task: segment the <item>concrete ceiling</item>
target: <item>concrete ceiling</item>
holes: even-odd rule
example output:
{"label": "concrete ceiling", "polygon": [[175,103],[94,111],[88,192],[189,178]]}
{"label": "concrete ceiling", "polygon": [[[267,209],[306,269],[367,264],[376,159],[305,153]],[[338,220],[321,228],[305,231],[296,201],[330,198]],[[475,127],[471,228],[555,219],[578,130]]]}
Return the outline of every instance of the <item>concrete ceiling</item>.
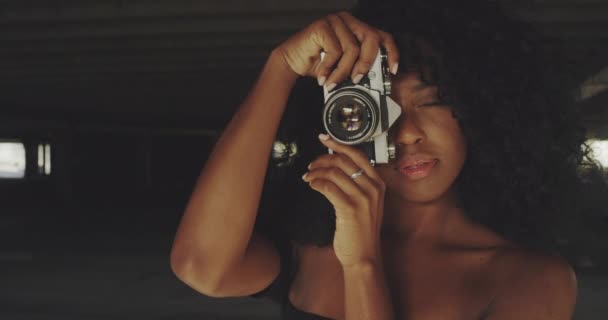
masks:
{"label": "concrete ceiling", "polygon": [[[171,0],[70,0],[56,1],[36,0],[4,1],[0,2],[0,84],[4,89],[0,98],[0,106],[5,113],[43,114],[62,110],[82,114],[101,111],[111,113],[139,115],[144,113],[162,115],[167,114],[196,115],[210,119],[210,124],[226,118],[242,98],[270,49],[295,31],[327,13],[349,8],[356,0],[320,1],[273,0],[257,1],[235,0]],[[573,75],[573,83],[583,83],[606,67],[608,54],[608,0],[503,0],[505,6],[525,20],[533,22],[543,34],[546,48],[560,46],[577,66],[577,73]],[[595,88],[606,79],[590,82]]]}

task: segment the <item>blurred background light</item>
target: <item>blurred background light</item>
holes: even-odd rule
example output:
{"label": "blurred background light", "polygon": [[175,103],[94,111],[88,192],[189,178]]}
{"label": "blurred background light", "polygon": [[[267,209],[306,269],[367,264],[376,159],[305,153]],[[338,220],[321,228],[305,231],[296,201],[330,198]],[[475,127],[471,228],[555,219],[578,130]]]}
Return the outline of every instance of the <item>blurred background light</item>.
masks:
{"label": "blurred background light", "polygon": [[608,167],[608,140],[588,140],[587,143],[588,143],[592,150],[592,157],[596,160],[604,167]]}

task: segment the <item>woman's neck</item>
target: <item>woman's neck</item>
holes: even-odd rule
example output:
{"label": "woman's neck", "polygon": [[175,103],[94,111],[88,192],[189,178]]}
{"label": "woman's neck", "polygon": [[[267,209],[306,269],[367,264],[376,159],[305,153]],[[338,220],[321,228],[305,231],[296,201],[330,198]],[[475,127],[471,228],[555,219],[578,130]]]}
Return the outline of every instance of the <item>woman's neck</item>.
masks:
{"label": "woman's neck", "polygon": [[387,234],[396,235],[403,239],[411,240],[420,239],[441,241],[445,234],[446,230],[450,229],[455,223],[461,223],[464,217],[464,213],[456,196],[452,193],[447,194],[440,198],[433,201],[420,203],[409,201],[397,195],[387,193],[385,200],[385,204],[383,222],[383,233]]}

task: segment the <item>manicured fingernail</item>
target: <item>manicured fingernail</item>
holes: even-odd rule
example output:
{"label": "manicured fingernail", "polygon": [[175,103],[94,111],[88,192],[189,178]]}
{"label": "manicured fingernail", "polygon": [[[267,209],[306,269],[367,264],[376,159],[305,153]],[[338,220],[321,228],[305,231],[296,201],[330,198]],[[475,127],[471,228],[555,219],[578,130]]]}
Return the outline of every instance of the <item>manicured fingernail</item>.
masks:
{"label": "manicured fingernail", "polygon": [[307,178],[308,173],[305,173],[302,177],[303,180],[305,180],[306,176]]}
{"label": "manicured fingernail", "polygon": [[396,75],[398,70],[398,63],[395,63],[391,68],[391,73],[394,75]]}
{"label": "manicured fingernail", "polygon": [[335,83],[331,83],[326,86],[327,91],[330,91],[336,87],[336,84]]}
{"label": "manicured fingernail", "polygon": [[359,83],[363,76],[363,74],[357,74],[353,79],[353,83],[355,83],[355,84]]}
{"label": "manicured fingernail", "polygon": [[322,76],[318,78],[318,82],[319,86],[323,86],[324,82],[325,84],[326,78],[325,76]]}
{"label": "manicured fingernail", "polygon": [[312,163],[310,163],[307,167],[310,171],[312,164]]}
{"label": "manicured fingernail", "polygon": [[319,134],[319,136],[318,136],[321,141],[327,141],[329,138],[329,136],[325,134]]}

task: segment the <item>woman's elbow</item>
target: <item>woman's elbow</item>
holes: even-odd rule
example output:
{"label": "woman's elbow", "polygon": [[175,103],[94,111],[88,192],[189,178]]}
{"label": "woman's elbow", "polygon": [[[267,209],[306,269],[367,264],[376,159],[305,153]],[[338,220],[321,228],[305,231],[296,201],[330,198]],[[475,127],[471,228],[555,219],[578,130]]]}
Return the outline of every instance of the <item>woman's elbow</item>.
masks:
{"label": "woman's elbow", "polygon": [[219,297],[221,277],[213,275],[216,274],[212,271],[191,254],[186,254],[182,253],[178,250],[172,250],[170,257],[170,266],[172,271],[179,280],[200,293],[212,297]]}

